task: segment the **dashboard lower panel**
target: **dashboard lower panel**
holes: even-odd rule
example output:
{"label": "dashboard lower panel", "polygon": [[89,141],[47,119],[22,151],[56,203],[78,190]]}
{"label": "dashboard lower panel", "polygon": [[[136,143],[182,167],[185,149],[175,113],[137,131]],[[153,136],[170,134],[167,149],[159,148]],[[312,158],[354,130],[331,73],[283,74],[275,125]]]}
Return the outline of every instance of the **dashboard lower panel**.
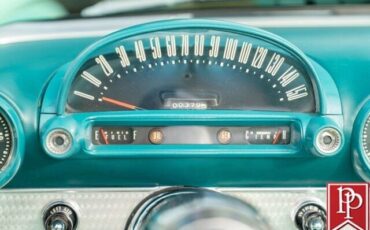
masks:
{"label": "dashboard lower panel", "polygon": [[[136,206],[147,196],[161,188],[136,188],[124,189],[117,188],[111,189],[107,188],[105,189],[88,188],[84,189],[65,190],[45,189],[18,190],[6,189],[0,192],[0,222],[3,228],[8,230],[27,229],[43,229],[42,215],[46,206],[56,201],[62,201],[69,202],[75,206],[79,217],[79,225],[78,229],[85,230],[99,230],[103,229],[110,230],[124,229],[127,220]],[[215,190],[222,193],[236,197],[253,205],[258,211],[262,213],[273,229],[279,229],[292,230],[296,229],[293,219],[294,212],[301,202],[308,200],[316,200],[325,205],[326,199],[326,189],[322,188],[312,188],[308,189],[304,188],[289,189],[283,188],[261,189],[235,188],[231,189],[225,188],[216,188]]]}

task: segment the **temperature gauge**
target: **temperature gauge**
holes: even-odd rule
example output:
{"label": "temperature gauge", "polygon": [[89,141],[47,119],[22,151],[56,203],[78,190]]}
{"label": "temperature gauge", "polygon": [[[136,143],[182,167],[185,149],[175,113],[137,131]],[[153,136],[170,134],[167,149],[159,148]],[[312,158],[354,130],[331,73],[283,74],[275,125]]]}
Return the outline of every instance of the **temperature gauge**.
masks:
{"label": "temperature gauge", "polygon": [[285,145],[290,143],[290,128],[288,127],[249,127],[245,132],[245,137],[246,141],[250,144],[272,145]]}

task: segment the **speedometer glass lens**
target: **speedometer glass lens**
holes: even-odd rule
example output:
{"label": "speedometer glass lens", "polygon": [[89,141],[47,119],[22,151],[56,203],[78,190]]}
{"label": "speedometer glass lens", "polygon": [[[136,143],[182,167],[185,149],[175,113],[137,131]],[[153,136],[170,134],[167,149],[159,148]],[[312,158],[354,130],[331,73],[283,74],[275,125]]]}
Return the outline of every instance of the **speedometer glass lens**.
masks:
{"label": "speedometer glass lens", "polygon": [[303,63],[290,52],[276,44],[251,36],[223,31],[199,29],[171,30],[137,35],[116,41],[97,50],[91,58],[85,62],[77,73],[68,96],[66,111],[71,113],[75,112],[153,110],[253,110],[315,112],[316,108],[313,85]]}
{"label": "speedometer glass lens", "polygon": [[11,157],[12,148],[13,142],[11,129],[6,119],[0,114],[0,172],[2,171],[7,164]]}

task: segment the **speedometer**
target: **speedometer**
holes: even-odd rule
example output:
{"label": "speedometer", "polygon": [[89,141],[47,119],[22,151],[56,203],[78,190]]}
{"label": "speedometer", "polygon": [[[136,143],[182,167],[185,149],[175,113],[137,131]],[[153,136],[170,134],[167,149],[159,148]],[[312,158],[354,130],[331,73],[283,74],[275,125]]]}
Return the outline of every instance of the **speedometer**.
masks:
{"label": "speedometer", "polygon": [[66,111],[71,113],[75,112],[153,110],[253,110],[315,112],[316,106],[313,85],[304,63],[289,50],[277,43],[266,39],[261,39],[248,33],[232,32],[224,29],[188,28],[186,29],[161,29],[154,32],[133,35],[110,42],[95,50],[93,55],[86,61],[76,73],[68,97]]}

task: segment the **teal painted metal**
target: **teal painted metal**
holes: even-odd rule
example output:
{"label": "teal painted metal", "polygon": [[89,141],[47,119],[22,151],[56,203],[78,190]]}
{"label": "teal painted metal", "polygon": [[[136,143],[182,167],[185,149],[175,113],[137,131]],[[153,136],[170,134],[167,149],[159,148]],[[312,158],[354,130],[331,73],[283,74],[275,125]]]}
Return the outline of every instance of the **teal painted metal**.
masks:
{"label": "teal painted metal", "polygon": [[[69,40],[60,40],[3,45],[0,54],[0,91],[18,107],[25,133],[26,149],[23,164],[14,178],[6,187],[11,188],[39,187],[140,186],[169,185],[208,186],[323,186],[328,181],[361,181],[353,167],[350,148],[353,122],[357,113],[368,96],[370,80],[367,76],[370,71],[369,60],[370,44],[359,42],[357,38],[370,39],[370,27],[346,28],[337,27],[333,28],[265,28],[288,40],[304,52],[310,59],[304,58],[318,76],[318,81],[322,81],[320,74],[324,72],[331,77],[338,87],[339,97],[332,90],[325,81],[317,84],[328,94],[319,98],[339,98],[342,106],[333,106],[332,112],[328,102],[328,109],[320,108],[321,114],[314,115],[294,114],[278,114],[283,122],[294,121],[297,127],[307,127],[312,116],[325,119],[329,119],[343,129],[344,145],[339,153],[331,157],[320,158],[306,152],[293,150],[295,157],[288,157],[280,152],[280,156],[271,156],[263,157],[254,155],[244,156],[236,154],[233,158],[224,151],[221,155],[193,154],[181,154],[176,157],[165,155],[158,157],[138,157],[133,154],[128,158],[114,155],[114,151],[105,156],[97,156],[87,143],[83,142],[80,146],[86,151],[67,159],[60,160],[51,158],[43,151],[37,126],[44,127],[56,117],[57,113],[68,122],[82,122],[87,130],[92,121],[81,117],[72,119],[59,111],[55,110],[55,100],[44,100],[43,115],[39,121],[40,106],[44,93],[48,95],[46,99],[60,98],[59,84],[68,85],[66,79],[59,80],[67,75],[58,73],[51,79],[55,70],[71,61],[85,48],[97,38]],[[223,122],[237,124],[241,119],[252,115],[248,113],[235,115],[233,120],[222,113],[214,114],[214,118],[224,118]],[[152,118],[157,124],[161,124],[160,114],[146,115],[147,120],[143,119],[142,124],[148,123]],[[183,115],[173,116],[173,123],[183,122]],[[339,46],[334,42],[344,34],[346,35]],[[116,122],[124,118],[116,114]],[[6,62],[11,57],[18,62]],[[343,107],[343,117],[337,109]],[[50,79],[50,85],[45,93],[46,85]],[[263,117],[268,118],[272,114],[265,113]],[[150,28],[147,24],[140,28]],[[22,86],[18,82],[28,82]],[[132,34],[136,28],[131,28]],[[205,113],[204,117],[212,115]],[[193,116],[190,112],[187,116]],[[302,146],[296,146],[303,150]]]}
{"label": "teal painted metal", "polygon": [[14,177],[18,170],[21,164],[24,155],[25,147],[25,139],[22,122],[20,120],[20,116],[14,105],[0,94],[0,106],[1,104],[0,112],[5,118],[10,125],[13,132],[13,146],[11,152],[11,157],[9,161],[5,167],[0,172],[0,188],[10,181]]}

